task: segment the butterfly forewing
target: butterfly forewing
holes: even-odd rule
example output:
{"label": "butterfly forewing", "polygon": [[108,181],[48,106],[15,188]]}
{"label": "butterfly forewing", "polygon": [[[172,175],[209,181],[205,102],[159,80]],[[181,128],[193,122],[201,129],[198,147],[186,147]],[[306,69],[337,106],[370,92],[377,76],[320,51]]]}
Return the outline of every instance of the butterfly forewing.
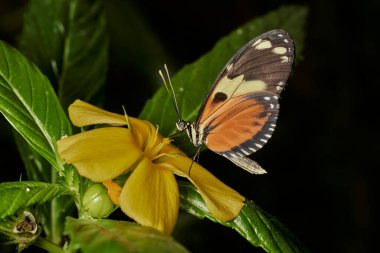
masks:
{"label": "butterfly forewing", "polygon": [[279,109],[278,98],[286,83],[292,69],[294,57],[294,42],[284,30],[273,30],[254,39],[245,45],[226,65],[217,78],[201,108],[194,126],[204,131],[206,145],[212,150],[227,157],[241,157],[249,155],[262,147],[271,136],[275,126]]}
{"label": "butterfly forewing", "polygon": [[291,72],[294,58],[294,44],[289,34],[282,30],[275,30],[266,33],[253,40],[246,45],[240,53],[235,56],[229,71],[225,72],[229,79],[233,79],[243,74],[245,81],[259,80],[266,84],[266,90],[273,92],[279,95],[281,92]]}

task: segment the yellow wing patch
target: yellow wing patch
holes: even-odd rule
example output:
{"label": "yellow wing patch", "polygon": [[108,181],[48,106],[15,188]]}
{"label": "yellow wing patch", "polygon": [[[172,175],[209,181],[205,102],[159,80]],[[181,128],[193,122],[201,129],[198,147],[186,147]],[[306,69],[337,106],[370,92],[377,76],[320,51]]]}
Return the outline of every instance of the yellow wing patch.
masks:
{"label": "yellow wing patch", "polygon": [[227,99],[230,99],[232,94],[234,93],[243,82],[244,75],[241,75],[236,77],[232,79],[229,79],[226,74],[226,76],[223,76],[225,77],[221,79],[219,83],[216,87],[211,95],[211,101],[216,93],[220,92],[224,93],[227,97]]}
{"label": "yellow wing patch", "polygon": [[276,54],[285,54],[287,51],[288,50],[284,47],[276,47],[272,49],[272,52]]}
{"label": "yellow wing patch", "polygon": [[233,98],[234,98],[252,93],[263,91],[267,89],[267,85],[264,81],[258,80],[244,81],[244,75],[238,76],[230,80],[226,74],[219,82],[216,86],[209,98],[204,108],[200,122],[203,122],[228,101]]}
{"label": "yellow wing patch", "polygon": [[244,81],[236,91],[233,95],[232,97],[235,97],[243,95],[254,92],[266,90],[267,86],[267,85],[264,81],[260,80],[252,80],[250,81]]}
{"label": "yellow wing patch", "polygon": [[251,46],[254,47],[258,50],[267,49],[272,47],[272,43],[268,40],[261,40],[261,39],[257,41]]}
{"label": "yellow wing patch", "polygon": [[216,87],[212,94],[210,98],[212,99],[214,94],[221,92],[225,94],[226,94],[227,98],[228,99],[242,95],[243,95],[254,92],[261,91],[265,90],[267,87],[266,83],[260,80],[243,81],[245,75],[241,75],[236,77],[232,79],[229,79],[227,75],[225,76],[224,76]]}

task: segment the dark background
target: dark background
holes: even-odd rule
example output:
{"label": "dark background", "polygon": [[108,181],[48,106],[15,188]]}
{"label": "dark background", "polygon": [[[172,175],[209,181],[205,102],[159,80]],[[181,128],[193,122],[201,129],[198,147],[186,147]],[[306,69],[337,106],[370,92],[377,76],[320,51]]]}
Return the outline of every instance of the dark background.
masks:
{"label": "dark background", "polygon": [[[110,67],[106,87],[105,108],[112,111],[120,111],[120,106],[125,105],[130,115],[138,115],[145,102],[161,84],[156,71],[165,63],[169,63],[173,74],[185,64],[192,62],[212,48],[217,40],[245,22],[285,4],[304,4],[310,7],[304,60],[297,65],[281,100],[281,110],[277,128],[272,138],[264,148],[251,156],[270,172],[264,176],[252,176],[230,164],[224,158],[207,151],[201,155],[201,163],[225,182],[278,218],[314,252],[374,252],[377,248],[378,206],[376,191],[378,178],[374,174],[380,167],[378,156],[379,147],[378,114],[379,68],[380,50],[378,13],[380,5],[378,1],[247,1],[180,1],[134,1],[112,0],[106,3],[111,40]],[[187,214],[182,214],[173,236],[193,252],[206,252],[231,249],[235,252],[262,252],[261,249],[254,248],[236,233],[206,220],[200,221]],[[23,170],[16,148],[12,140],[10,125],[0,116],[1,173],[0,181],[18,180]],[[0,38],[14,44],[22,26],[21,15],[26,1],[0,0]],[[132,19],[143,26],[126,25]]]}

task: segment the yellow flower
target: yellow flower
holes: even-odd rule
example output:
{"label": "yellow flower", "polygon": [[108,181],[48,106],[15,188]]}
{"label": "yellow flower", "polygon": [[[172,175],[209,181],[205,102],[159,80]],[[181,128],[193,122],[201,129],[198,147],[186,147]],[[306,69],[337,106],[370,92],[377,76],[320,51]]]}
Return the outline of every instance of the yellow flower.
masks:
{"label": "yellow flower", "polygon": [[[66,163],[74,165],[81,175],[95,182],[103,182],[111,194],[111,199],[120,206],[122,211],[140,224],[153,227],[168,234],[172,232],[177,219],[179,207],[179,193],[175,175],[187,178],[196,186],[204,200],[209,211],[212,215],[222,221],[231,220],[237,216],[244,205],[244,197],[224,184],[198,164],[190,159],[181,151],[170,143],[170,139],[161,137],[155,127],[147,121],[105,111],[82,101],[76,100],[69,108],[69,116],[74,125],[81,127],[96,124],[106,124],[111,126],[99,128],[61,139],[58,143],[58,151],[60,156]],[[110,180],[128,172],[132,172],[121,189]],[[187,174],[192,163],[191,176]]]}

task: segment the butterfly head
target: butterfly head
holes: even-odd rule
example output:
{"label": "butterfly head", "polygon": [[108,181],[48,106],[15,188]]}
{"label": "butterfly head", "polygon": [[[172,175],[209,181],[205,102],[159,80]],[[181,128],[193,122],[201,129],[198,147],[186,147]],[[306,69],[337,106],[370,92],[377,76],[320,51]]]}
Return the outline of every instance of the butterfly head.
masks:
{"label": "butterfly head", "polygon": [[180,119],[176,122],[176,126],[178,130],[182,132],[183,131],[187,128],[189,127],[189,123],[184,121],[185,120]]}

